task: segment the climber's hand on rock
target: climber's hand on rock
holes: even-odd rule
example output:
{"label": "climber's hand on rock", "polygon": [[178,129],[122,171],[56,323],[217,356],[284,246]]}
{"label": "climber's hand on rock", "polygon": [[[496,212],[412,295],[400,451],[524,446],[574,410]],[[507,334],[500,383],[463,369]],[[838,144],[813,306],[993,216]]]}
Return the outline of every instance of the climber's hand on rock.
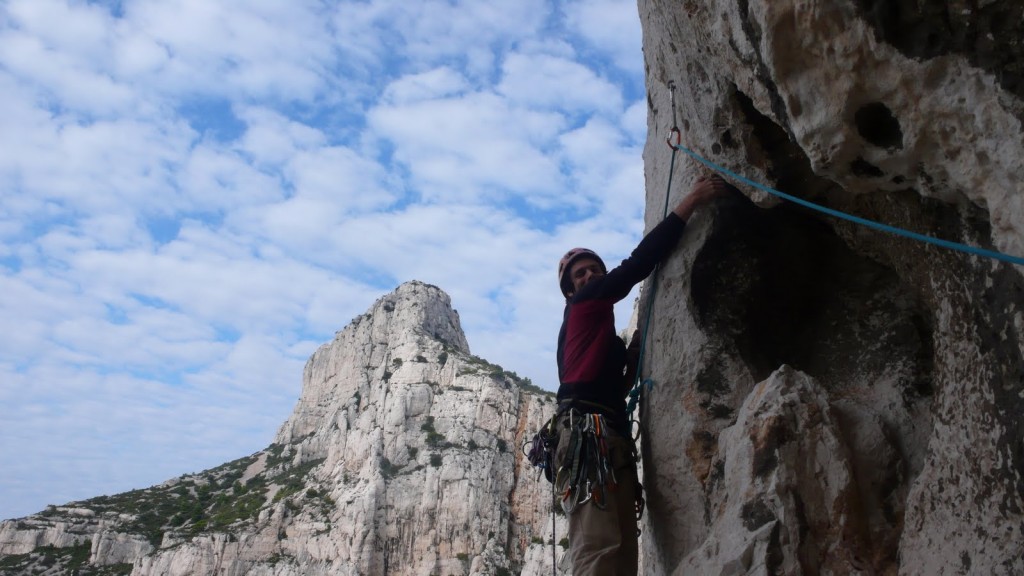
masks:
{"label": "climber's hand on rock", "polygon": [[713,200],[726,194],[728,190],[728,185],[721,177],[716,174],[701,176],[695,184],[689,195],[680,202],[673,211],[678,216],[684,220],[688,220],[697,208]]}

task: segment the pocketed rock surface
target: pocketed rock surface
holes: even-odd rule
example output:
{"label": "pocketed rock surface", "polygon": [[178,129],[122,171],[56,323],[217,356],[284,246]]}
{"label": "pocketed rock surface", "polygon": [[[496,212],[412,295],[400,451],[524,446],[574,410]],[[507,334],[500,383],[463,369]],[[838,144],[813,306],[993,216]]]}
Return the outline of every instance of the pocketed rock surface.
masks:
{"label": "pocketed rock surface", "polygon": [[[681,246],[658,279],[646,374],[655,382],[643,400],[645,485],[649,493],[643,550],[646,574],[1019,574],[1024,567],[1024,267],[914,241],[803,208],[729,175],[740,191],[693,216]],[[673,154],[666,141],[677,124],[684,146],[715,164],[763,185],[841,212],[963,244],[1024,257],[1020,58],[1023,8],[1013,1],[983,3],[753,0],[740,2],[640,1],[649,99],[649,137],[645,152],[649,227],[660,221]],[[707,168],[680,150],[670,197],[677,201]]]}

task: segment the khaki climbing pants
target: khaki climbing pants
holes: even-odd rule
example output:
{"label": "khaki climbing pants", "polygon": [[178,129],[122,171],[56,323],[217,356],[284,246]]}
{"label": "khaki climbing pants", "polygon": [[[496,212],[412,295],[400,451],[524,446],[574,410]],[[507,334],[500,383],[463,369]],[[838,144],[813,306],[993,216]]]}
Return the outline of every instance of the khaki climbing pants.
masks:
{"label": "khaki climbing pants", "polygon": [[[603,506],[598,504],[602,498],[592,498],[575,506],[569,514],[569,551],[573,576],[636,576],[638,569],[638,552],[637,525],[635,509],[635,493],[637,485],[637,473],[633,442],[610,428],[603,431],[604,440],[608,449],[609,463],[614,470],[615,483],[606,485]],[[559,440],[554,461],[557,467],[571,468],[571,455],[567,455],[570,443],[571,431],[568,414],[559,418]],[[556,491],[563,491],[567,488],[556,483]],[[594,476],[592,469],[589,475]]]}

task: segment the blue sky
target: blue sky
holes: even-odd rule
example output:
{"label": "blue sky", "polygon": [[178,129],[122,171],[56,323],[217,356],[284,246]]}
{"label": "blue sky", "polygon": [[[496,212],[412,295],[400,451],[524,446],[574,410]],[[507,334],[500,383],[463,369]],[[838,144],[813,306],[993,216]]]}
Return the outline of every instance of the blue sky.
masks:
{"label": "blue sky", "polygon": [[[143,487],[252,453],[267,446],[299,397],[303,365],[312,351],[399,283],[414,279],[436,284],[451,295],[474,353],[553,390],[555,341],[562,304],[555,277],[556,260],[570,246],[588,245],[616,263],[642,234],[643,180],[641,152],[647,129],[640,28],[635,1],[305,1],[127,0],[121,1],[9,0],[0,4],[0,457],[0,519],[24,516],[54,504]],[[620,327],[628,320],[628,302],[619,314]]]}

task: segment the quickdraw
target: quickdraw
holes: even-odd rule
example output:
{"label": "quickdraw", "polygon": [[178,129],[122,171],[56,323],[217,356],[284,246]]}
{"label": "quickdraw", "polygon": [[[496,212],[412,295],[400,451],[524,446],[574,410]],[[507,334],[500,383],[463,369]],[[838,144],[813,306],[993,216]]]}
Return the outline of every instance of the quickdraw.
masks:
{"label": "quickdraw", "polygon": [[556,426],[556,417],[552,417],[533,437],[524,444],[523,452],[532,466],[538,468],[538,477],[541,471],[549,482],[554,482],[553,473],[553,463],[554,453],[558,438]]}
{"label": "quickdraw", "polygon": [[566,423],[570,430],[569,442],[567,448],[566,463],[558,469],[555,479],[555,486],[563,510],[568,516],[580,505],[590,502],[603,510],[607,503],[607,491],[616,489],[618,484],[605,438],[606,421],[604,416],[597,414],[583,414],[571,409],[568,413]]}

